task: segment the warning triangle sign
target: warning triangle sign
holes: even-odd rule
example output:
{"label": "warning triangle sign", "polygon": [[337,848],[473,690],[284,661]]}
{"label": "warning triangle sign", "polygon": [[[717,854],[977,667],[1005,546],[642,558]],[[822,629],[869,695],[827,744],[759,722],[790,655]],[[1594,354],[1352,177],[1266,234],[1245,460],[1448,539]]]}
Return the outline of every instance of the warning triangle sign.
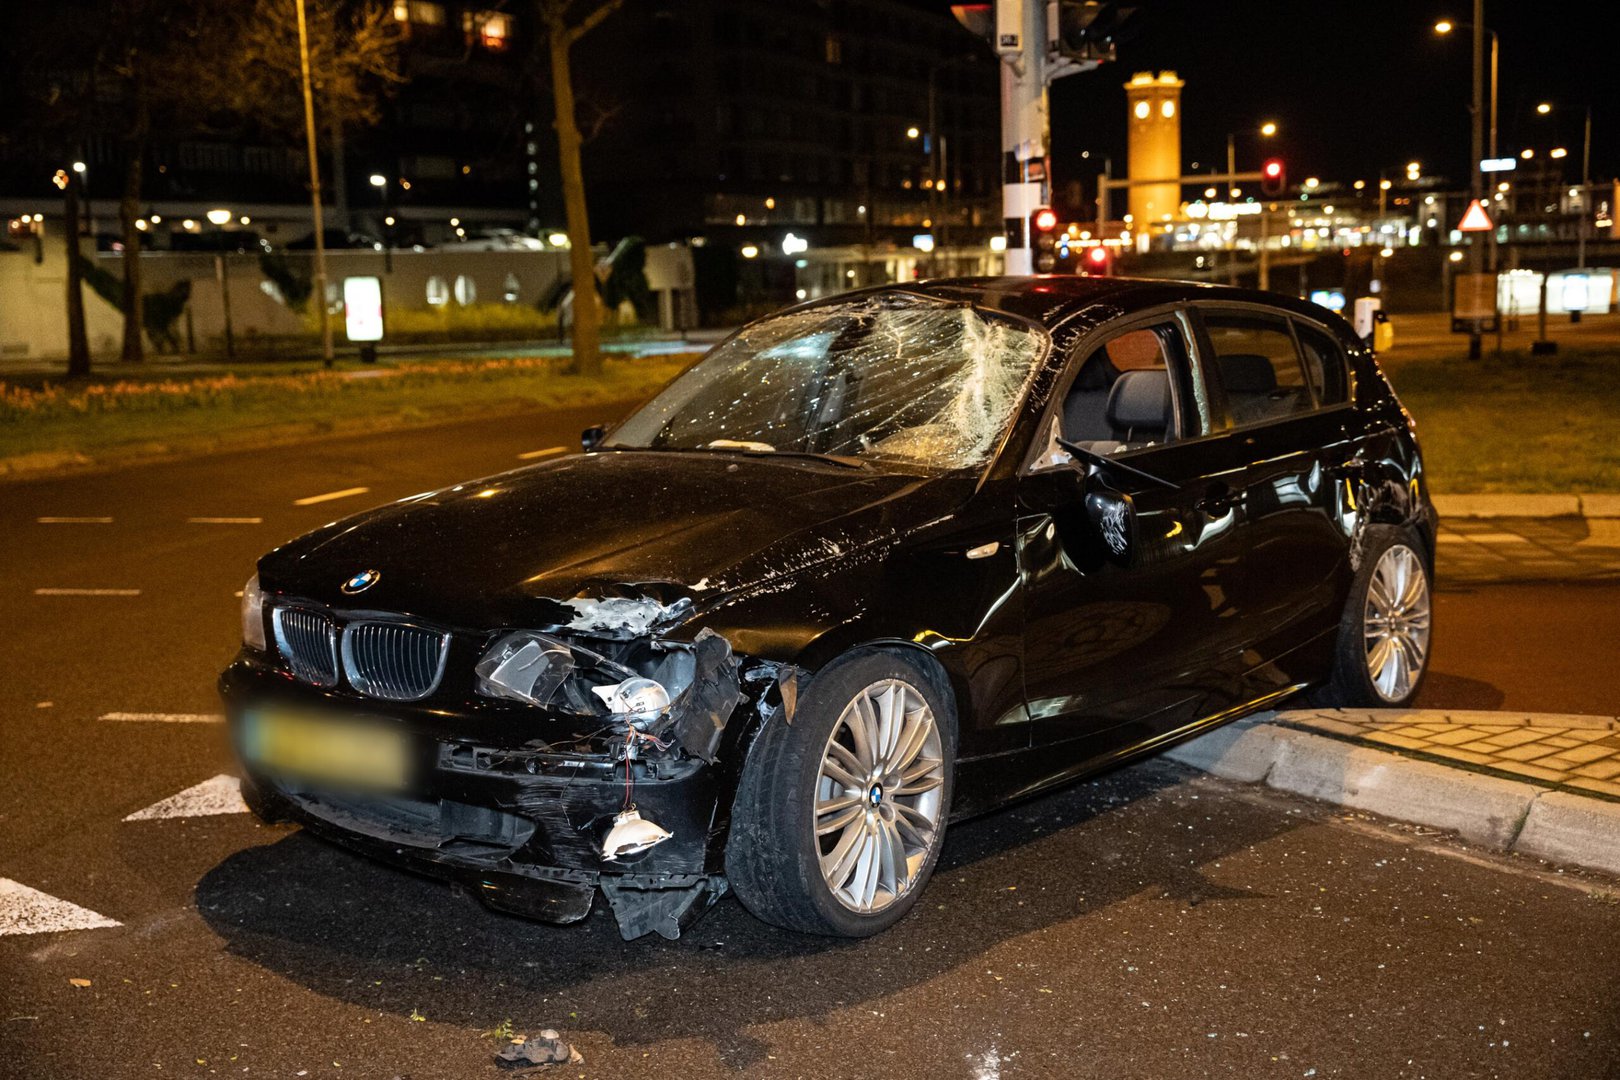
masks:
{"label": "warning triangle sign", "polygon": [[1478,232],[1489,231],[1494,227],[1482,201],[1472,200],[1457,227],[1460,232]]}

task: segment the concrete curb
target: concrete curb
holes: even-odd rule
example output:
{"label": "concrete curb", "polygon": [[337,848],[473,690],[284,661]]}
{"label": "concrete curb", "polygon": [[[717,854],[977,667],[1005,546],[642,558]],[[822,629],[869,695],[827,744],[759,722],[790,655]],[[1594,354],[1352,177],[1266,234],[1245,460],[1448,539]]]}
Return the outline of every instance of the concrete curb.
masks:
{"label": "concrete curb", "polygon": [[1431,498],[1441,519],[1535,518],[1561,517],[1620,518],[1620,494],[1611,493],[1563,494],[1437,494]]}
{"label": "concrete curb", "polygon": [[[1498,851],[1513,851],[1559,863],[1620,874],[1620,804],[1406,757],[1391,752],[1282,726],[1271,721],[1274,714],[1262,714],[1223,727],[1165,752],[1168,759],[1238,783],[1263,783],[1273,788],[1415,824],[1453,831],[1473,842]],[[1558,717],[1557,722],[1569,727],[1568,717]]]}

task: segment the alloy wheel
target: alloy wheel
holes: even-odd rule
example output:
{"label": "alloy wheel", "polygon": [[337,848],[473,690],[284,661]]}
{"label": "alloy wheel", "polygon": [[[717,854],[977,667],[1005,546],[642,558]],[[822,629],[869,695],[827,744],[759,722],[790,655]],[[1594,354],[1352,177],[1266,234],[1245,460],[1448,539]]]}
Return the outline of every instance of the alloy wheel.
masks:
{"label": "alloy wheel", "polygon": [[1421,559],[1408,547],[1397,543],[1381,555],[1369,580],[1364,619],[1364,633],[1367,670],[1374,689],[1385,702],[1400,702],[1408,696],[1423,671],[1429,648],[1431,605],[1427,576]]}
{"label": "alloy wheel", "polygon": [[821,873],[832,894],[844,907],[864,915],[882,911],[906,894],[917,882],[939,837],[945,769],[940,734],[931,707],[915,688],[899,680],[883,679],[864,688],[843,710],[828,739],[816,783],[815,832]]}

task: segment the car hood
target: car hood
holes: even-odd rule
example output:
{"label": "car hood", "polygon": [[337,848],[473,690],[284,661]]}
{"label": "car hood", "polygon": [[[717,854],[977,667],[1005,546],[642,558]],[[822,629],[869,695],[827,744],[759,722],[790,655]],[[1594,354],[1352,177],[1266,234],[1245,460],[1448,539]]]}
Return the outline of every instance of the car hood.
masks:
{"label": "car hood", "polygon": [[[875,467],[852,469],[802,458],[638,451],[578,455],[405,499],[326,526],[273,551],[259,562],[261,585],[268,591],[350,609],[396,612],[467,628],[565,626],[616,637],[668,625],[721,599],[896,536],[949,512],[973,487],[971,480],[898,473]],[[365,571],[375,571],[373,583],[349,595],[343,586]]]}

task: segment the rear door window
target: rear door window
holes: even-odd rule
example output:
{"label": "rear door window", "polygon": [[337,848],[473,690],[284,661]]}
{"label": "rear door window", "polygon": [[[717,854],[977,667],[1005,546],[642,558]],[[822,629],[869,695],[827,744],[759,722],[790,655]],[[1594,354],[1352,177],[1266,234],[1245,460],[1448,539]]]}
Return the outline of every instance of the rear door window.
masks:
{"label": "rear door window", "polygon": [[1253,313],[1205,310],[1203,322],[1213,355],[1214,376],[1222,384],[1233,425],[1242,426],[1278,421],[1313,411],[1316,407],[1289,321],[1284,317]]}
{"label": "rear door window", "polygon": [[1349,400],[1349,391],[1346,356],[1343,349],[1333,337],[1322,330],[1297,320],[1295,324],[1303,356],[1306,375],[1319,404],[1325,406],[1341,404]]}

